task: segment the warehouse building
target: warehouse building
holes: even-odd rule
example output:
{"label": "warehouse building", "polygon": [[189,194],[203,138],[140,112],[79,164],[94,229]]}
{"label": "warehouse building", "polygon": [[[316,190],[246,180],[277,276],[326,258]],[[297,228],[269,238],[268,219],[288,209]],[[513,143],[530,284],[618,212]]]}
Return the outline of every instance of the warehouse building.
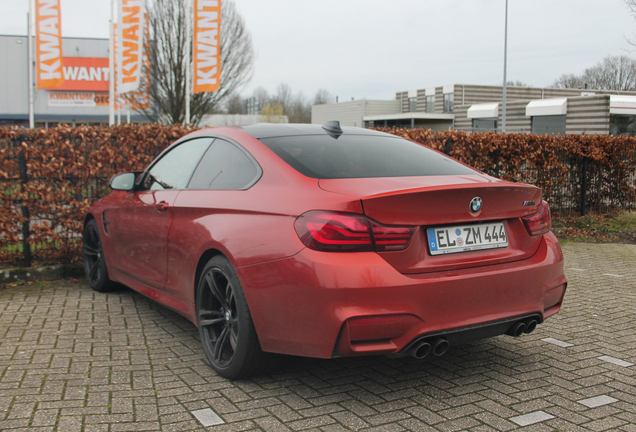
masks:
{"label": "warehouse building", "polygon": [[[381,103],[390,101],[358,101],[356,107],[350,102],[339,104],[320,105],[312,107],[312,123],[322,124],[327,120],[340,120],[343,125],[354,126],[352,118],[360,119],[354,122],[367,127],[394,126],[412,128],[424,127],[435,130],[455,129],[473,131],[502,131],[503,87],[455,84],[396,93],[395,105],[385,105],[390,108],[380,113]],[[626,92],[580,89],[565,89],[518,87],[507,87],[506,118],[506,132],[535,133],[590,134],[613,135],[622,134],[636,135],[636,92]],[[367,103],[378,110],[361,109]]]}
{"label": "warehouse building", "polygon": [[[36,127],[48,127],[60,124],[77,125],[81,124],[100,125],[107,125],[109,113],[109,39],[63,38],[62,43],[65,82],[61,87],[53,89],[36,89],[34,96],[34,115]],[[0,119],[0,125],[17,125],[27,127],[29,118],[28,43],[27,36],[16,36],[0,35]],[[117,113],[121,122],[148,122],[146,118],[133,110],[123,108]]]}

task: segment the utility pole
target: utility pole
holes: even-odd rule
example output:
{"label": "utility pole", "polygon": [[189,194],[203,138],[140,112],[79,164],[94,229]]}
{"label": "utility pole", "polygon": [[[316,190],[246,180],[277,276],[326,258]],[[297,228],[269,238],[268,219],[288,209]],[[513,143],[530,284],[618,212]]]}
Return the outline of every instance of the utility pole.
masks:
{"label": "utility pole", "polygon": [[32,23],[32,0],[28,0],[29,2],[29,11],[27,15],[27,23],[28,27],[27,38],[28,60],[28,70],[29,90],[28,94],[29,100],[29,128],[32,129],[34,128],[34,83],[33,58]]}
{"label": "utility pole", "polygon": [[115,70],[115,65],[114,52],[115,48],[114,39],[114,27],[115,5],[115,0],[111,0],[111,11],[110,30],[109,53],[109,126],[113,126],[115,122],[115,79],[116,75]]}
{"label": "utility pole", "polygon": [[191,99],[190,91],[191,75],[190,77],[191,61],[190,52],[192,44],[190,43],[191,25],[191,19],[193,18],[193,14],[190,10],[190,1],[186,1],[186,25],[185,48],[185,63],[186,71],[185,94],[185,118],[184,125],[188,125],[190,122],[190,97]]}
{"label": "utility pole", "polygon": [[504,66],[503,89],[503,94],[502,117],[502,123],[501,127],[502,133],[505,133],[506,123],[506,110],[507,88],[507,40],[508,18],[508,0],[506,0],[505,13],[505,27],[504,50]]}

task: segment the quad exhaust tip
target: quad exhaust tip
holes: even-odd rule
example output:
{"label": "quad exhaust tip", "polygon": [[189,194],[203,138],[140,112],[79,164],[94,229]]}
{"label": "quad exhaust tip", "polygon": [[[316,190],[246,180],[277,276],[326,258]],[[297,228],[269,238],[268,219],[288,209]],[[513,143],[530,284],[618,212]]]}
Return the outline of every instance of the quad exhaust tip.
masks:
{"label": "quad exhaust tip", "polygon": [[[417,340],[406,352],[406,354],[418,360],[422,360],[430,354],[437,356],[441,356],[445,354],[450,346],[450,342],[444,337],[438,336]],[[535,318],[527,318],[513,323],[507,331],[506,334],[514,337],[518,337],[525,333],[526,334],[532,333],[536,328],[538,324],[538,320]]]}

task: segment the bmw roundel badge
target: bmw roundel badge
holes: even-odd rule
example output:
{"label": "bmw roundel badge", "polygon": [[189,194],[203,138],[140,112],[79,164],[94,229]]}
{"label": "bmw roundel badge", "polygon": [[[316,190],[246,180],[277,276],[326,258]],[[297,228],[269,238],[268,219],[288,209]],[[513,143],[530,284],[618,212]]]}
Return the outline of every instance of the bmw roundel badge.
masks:
{"label": "bmw roundel badge", "polygon": [[481,210],[482,206],[482,200],[480,197],[476,197],[471,200],[469,207],[470,212],[475,213],[479,212]]}

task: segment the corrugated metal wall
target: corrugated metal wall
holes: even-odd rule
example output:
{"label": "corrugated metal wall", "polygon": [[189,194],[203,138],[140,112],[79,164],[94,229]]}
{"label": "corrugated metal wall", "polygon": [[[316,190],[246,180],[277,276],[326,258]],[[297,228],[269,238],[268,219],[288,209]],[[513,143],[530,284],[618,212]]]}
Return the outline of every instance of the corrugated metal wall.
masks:
{"label": "corrugated metal wall", "polygon": [[609,135],[610,117],[610,96],[594,96],[592,97],[583,97],[568,99],[566,123],[566,134],[594,134]]}
{"label": "corrugated metal wall", "polygon": [[[528,101],[517,101],[507,102],[506,127],[506,132],[531,133],[531,117],[526,117],[525,112]],[[500,104],[499,113],[501,119],[502,105]],[[500,121],[499,127],[501,127],[501,120]]]}
{"label": "corrugated metal wall", "polygon": [[399,113],[399,101],[360,100],[331,104],[316,105],[312,106],[312,118],[311,122],[314,124],[323,124],[328,121],[334,120],[338,120],[342,126],[349,126],[364,127],[363,117],[366,115],[371,115],[394,114]]}
{"label": "corrugated metal wall", "polygon": [[[596,95],[613,94],[627,94],[636,95],[636,92],[622,92],[595,90],[573,89],[535,88],[507,86],[507,101],[541,99],[569,97],[579,97],[584,93],[595,93]],[[503,98],[503,88],[498,86],[461,85],[455,85],[455,105],[475,104],[493,102],[501,102]]]}
{"label": "corrugated metal wall", "polygon": [[467,119],[467,111],[470,107],[470,105],[463,105],[457,106],[456,104],[454,111],[455,116],[454,127],[456,129],[464,130],[469,131],[472,127],[472,119]]}
{"label": "corrugated metal wall", "polygon": [[0,68],[0,114],[19,114],[28,115],[28,67],[27,38],[23,36],[2,36],[0,39]]}
{"label": "corrugated metal wall", "polygon": [[443,87],[436,87],[435,92],[435,113],[444,113],[443,104]]}
{"label": "corrugated metal wall", "polygon": [[[531,125],[531,117],[525,117],[525,109],[528,102],[527,100],[523,101],[507,101],[506,132],[530,133]],[[467,119],[467,111],[472,104],[468,104],[455,107],[455,129],[468,130],[472,129],[472,119]],[[501,102],[499,105],[498,124],[498,128],[501,128],[502,108]],[[457,99],[457,94],[455,96]]]}

